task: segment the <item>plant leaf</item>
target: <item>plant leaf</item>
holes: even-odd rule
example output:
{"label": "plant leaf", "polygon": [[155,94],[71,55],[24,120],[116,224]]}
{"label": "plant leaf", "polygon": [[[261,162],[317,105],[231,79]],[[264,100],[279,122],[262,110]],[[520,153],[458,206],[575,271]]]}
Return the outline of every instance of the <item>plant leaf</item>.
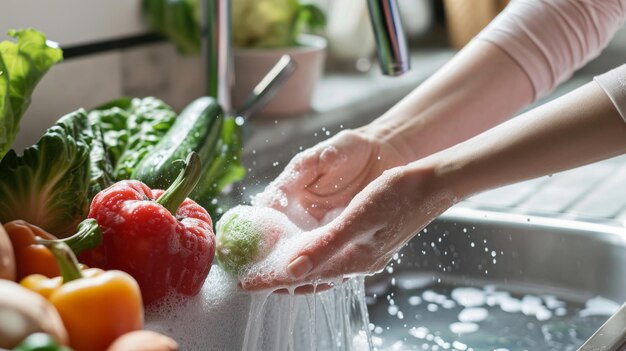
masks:
{"label": "plant leaf", "polygon": [[38,143],[26,149],[21,157],[14,150],[10,150],[0,163],[0,222],[6,222],[17,219],[25,220],[46,230],[55,235],[62,237],[73,233],[78,223],[86,217],[89,205],[91,180],[90,145],[94,138],[85,110],[80,109],[61,118],[57,123],[47,130]]}
{"label": "plant leaf", "polygon": [[43,34],[34,29],[10,30],[9,35],[17,40],[17,42],[7,41],[0,42],[0,93],[0,141],[0,158],[4,155],[11,146],[19,129],[19,123],[21,118],[31,102],[31,96],[35,87],[46,72],[56,63],[62,60],[62,52],[53,42],[47,41]]}

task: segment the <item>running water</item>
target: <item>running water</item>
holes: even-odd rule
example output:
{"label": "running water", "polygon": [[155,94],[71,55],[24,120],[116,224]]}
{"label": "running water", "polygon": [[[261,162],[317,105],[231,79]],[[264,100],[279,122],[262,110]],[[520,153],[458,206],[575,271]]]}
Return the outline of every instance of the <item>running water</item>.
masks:
{"label": "running water", "polygon": [[[363,277],[354,277],[345,281],[341,278],[329,282],[333,287],[325,291],[304,295],[294,294],[285,270],[294,253],[315,239],[324,225],[337,216],[341,210],[332,211],[321,221],[314,219],[296,200],[288,198],[280,182],[274,182],[252,200],[255,206],[238,206],[225,213],[222,218],[225,222],[237,216],[246,219],[246,225],[239,228],[244,232],[262,231],[263,237],[253,262],[242,268],[236,279],[215,263],[200,293],[196,297],[182,299],[173,297],[146,311],[146,328],[171,336],[178,342],[182,350],[257,351],[305,351],[309,350],[348,351],[373,350],[370,334]],[[281,294],[265,291],[253,293],[242,291],[237,285],[248,286],[253,283],[273,281],[278,278],[283,281],[288,293]],[[286,180],[296,176],[298,172],[306,170],[296,168]],[[216,225],[218,233],[221,227],[219,221]],[[281,207],[280,212],[270,207]]]}
{"label": "running water", "polygon": [[314,294],[303,295],[285,294],[271,294],[267,292],[248,293],[237,290],[236,281],[215,264],[200,294],[190,299],[183,299],[172,298],[146,311],[146,329],[156,331],[173,337],[179,344],[182,350],[204,350],[229,351],[266,350],[270,351],[309,350],[350,351],[373,350],[368,327],[368,317],[365,299],[363,278],[354,278],[344,282],[335,282],[332,289]]}

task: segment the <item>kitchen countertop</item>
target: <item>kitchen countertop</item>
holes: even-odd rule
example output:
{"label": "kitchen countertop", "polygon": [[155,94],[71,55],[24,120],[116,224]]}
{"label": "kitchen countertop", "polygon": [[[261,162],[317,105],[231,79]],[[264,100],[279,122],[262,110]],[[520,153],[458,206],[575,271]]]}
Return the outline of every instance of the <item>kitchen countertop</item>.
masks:
{"label": "kitchen countertop", "polygon": [[[280,172],[291,157],[299,151],[327,138],[345,128],[353,128],[367,123],[381,114],[409,92],[453,56],[454,52],[444,47],[416,50],[412,56],[412,70],[402,77],[391,78],[382,76],[376,67],[366,74],[329,72],[317,85],[313,101],[313,113],[286,119],[260,117],[246,124],[246,139],[243,160],[248,169],[248,179],[242,188],[244,199],[255,193]],[[458,204],[463,207],[519,213],[537,216],[555,217],[605,223],[622,226],[626,223],[626,156],[618,157],[549,176],[523,182],[482,193]],[[529,108],[548,101],[590,81],[594,76],[623,63],[623,53],[626,46],[626,30],[622,30],[600,56],[581,69],[569,80],[561,85],[550,95],[538,101]]]}

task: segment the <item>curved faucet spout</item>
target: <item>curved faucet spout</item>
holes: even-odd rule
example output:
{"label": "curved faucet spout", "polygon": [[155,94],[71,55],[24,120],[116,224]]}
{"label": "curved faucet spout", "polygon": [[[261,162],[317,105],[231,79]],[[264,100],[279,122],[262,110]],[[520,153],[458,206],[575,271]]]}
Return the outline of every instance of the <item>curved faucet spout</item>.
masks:
{"label": "curved faucet spout", "polygon": [[367,0],[371,22],[373,27],[377,49],[378,60],[383,74],[391,76],[397,76],[407,72],[410,68],[410,63],[407,45],[400,18],[397,2],[397,0]]}

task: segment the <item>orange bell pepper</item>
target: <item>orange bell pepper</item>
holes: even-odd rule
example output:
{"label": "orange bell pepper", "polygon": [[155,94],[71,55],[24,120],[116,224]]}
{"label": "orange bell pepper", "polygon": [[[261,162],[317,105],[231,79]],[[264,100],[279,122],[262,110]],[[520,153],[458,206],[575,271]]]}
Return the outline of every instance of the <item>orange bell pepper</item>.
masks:
{"label": "orange bell pepper", "polygon": [[40,276],[28,276],[22,282],[23,286],[47,296],[49,300],[57,309],[69,334],[70,346],[77,351],[105,351],[112,342],[125,333],[143,328],[143,306],[138,283],[128,274],[121,271],[106,271],[95,269],[80,270],[76,257],[66,244],[61,242],[37,239],[38,243],[47,247],[55,257],[61,273],[62,281],[58,278],[46,279]]}
{"label": "orange bell pepper", "polygon": [[[39,274],[49,277],[59,276],[60,272],[53,255],[45,246],[37,243],[35,238],[40,238],[48,240],[58,240],[55,236],[36,226],[28,223],[22,220],[16,220],[3,225],[6,231],[12,244],[16,267],[16,280],[19,281],[25,277],[32,274]],[[85,220],[79,225],[77,233],[71,237],[60,240],[68,244],[73,251],[77,254],[88,248],[93,248],[97,246],[102,242],[101,233],[97,225],[94,220]]]}

